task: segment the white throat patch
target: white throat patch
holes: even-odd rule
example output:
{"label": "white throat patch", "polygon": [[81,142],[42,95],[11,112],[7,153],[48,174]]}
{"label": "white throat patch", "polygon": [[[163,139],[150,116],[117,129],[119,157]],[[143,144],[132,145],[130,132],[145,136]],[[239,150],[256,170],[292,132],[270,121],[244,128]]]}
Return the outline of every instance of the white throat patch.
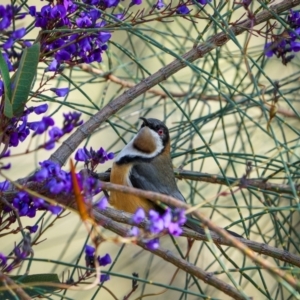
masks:
{"label": "white throat patch", "polygon": [[119,162],[123,157],[134,157],[149,158],[153,158],[163,151],[163,147],[164,149],[163,143],[159,135],[154,131],[150,129],[149,130],[150,134],[153,139],[156,146],[155,150],[150,153],[147,153],[137,149],[138,148],[134,147],[134,143],[135,139],[140,135],[138,134],[143,134],[143,126],[137,134],[122,150],[117,156],[115,159],[115,162]]}

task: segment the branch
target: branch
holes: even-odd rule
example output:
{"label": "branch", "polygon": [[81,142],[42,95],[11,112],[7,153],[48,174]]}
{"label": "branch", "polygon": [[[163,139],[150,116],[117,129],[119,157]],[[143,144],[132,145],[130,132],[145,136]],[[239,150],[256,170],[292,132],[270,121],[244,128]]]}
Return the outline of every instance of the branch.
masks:
{"label": "branch", "polygon": [[[266,244],[256,242],[251,240],[243,239],[238,238],[242,242],[255,252],[289,263],[295,266],[300,267],[300,257],[285,250],[270,246]],[[132,224],[132,214],[110,208],[106,208],[105,210],[97,210],[97,214],[103,215],[119,223],[124,223],[130,225]],[[181,236],[201,241],[210,241],[205,234],[201,234],[185,227],[183,227],[183,232]],[[211,238],[215,243],[219,245],[232,246],[231,242],[224,238],[214,232],[210,232]],[[146,221],[136,226],[142,228],[146,228],[147,223]],[[114,227],[107,229],[114,231]]]}
{"label": "branch", "polygon": [[[222,32],[208,38],[206,42],[202,43],[189,51],[179,58],[143,80],[135,86],[130,88],[125,92],[114,100],[109,103],[102,109],[81,126],[51,155],[50,159],[55,162],[63,165],[74,150],[78,147],[80,143],[113,114],[129,103],[140,95],[144,93],[151,88],[187,66],[192,66],[191,62],[203,57],[208,53],[218,47],[222,46],[227,43],[232,35],[236,36],[252,28],[257,25],[267,21],[279,14],[299,4],[300,4],[300,0],[285,0],[278,4],[272,6],[258,14],[250,20],[248,18],[228,28],[226,32]],[[131,30],[130,28],[126,28],[126,30]]]}
{"label": "branch", "polygon": [[[253,188],[258,189],[260,192],[269,191],[280,194],[293,194],[293,190],[290,185],[286,184],[279,184],[267,182],[268,178],[266,179],[248,179],[250,178],[243,179],[239,178],[229,177],[224,178],[222,175],[205,173],[200,172],[190,171],[179,169],[174,169],[174,176],[180,180],[185,179],[195,181],[208,182],[213,184],[217,184],[222,185],[234,187],[235,186],[242,188],[252,189]],[[102,181],[109,182],[110,180],[110,172],[109,171],[101,173],[97,173],[97,178]],[[300,193],[300,185],[295,185],[294,187],[298,195]]]}
{"label": "branch", "polygon": [[[147,248],[146,244],[141,241],[137,241],[137,245],[145,250],[150,252],[160,257],[176,266],[182,270],[198,278],[208,284],[222,291],[226,294],[236,299],[246,299],[246,297],[236,289],[223,281],[219,279],[214,275],[203,270],[197,267],[191,263],[179,257],[174,255],[170,250],[160,247],[155,250],[151,250]],[[95,220],[99,223],[105,228],[110,230],[123,237],[128,237],[128,228],[118,223],[107,217],[100,212],[96,210],[93,211]]]}
{"label": "branch", "polygon": [[[190,100],[194,99],[202,101],[218,101],[216,102],[222,101],[227,102],[226,98],[220,95],[206,95],[202,93],[189,95],[187,92],[176,92],[168,91],[168,94],[162,90],[152,88],[146,91],[148,94],[152,94],[161,98],[162,99],[166,99],[170,95],[174,98],[179,98],[186,97]],[[99,69],[87,64],[81,64],[77,66],[77,67],[90,74],[101,76],[112,82],[116,83],[124,88],[131,88],[135,86],[135,84],[121,79],[116,76],[109,73],[109,74]],[[294,112],[287,109],[283,107],[277,107],[277,113],[289,118],[295,118],[299,119],[299,116],[294,113]],[[237,102],[241,101],[245,98],[239,95],[232,97],[232,100]],[[269,108],[266,104],[264,108],[270,111],[270,106]]]}
{"label": "branch", "polygon": [[[188,171],[178,169],[174,169],[175,176],[179,179],[186,179],[190,180],[197,181],[207,182],[215,184],[219,184],[228,186],[228,184],[233,187],[236,186],[249,189],[254,188],[258,189],[262,192],[267,191],[271,191],[280,194],[294,194],[292,189],[290,185],[285,184],[281,184],[271,183],[267,182],[267,179],[243,179],[239,178],[229,177],[224,178],[222,175],[218,175],[198,172]],[[300,189],[299,185],[295,185],[296,194],[300,194]],[[101,177],[105,178],[102,174]]]}

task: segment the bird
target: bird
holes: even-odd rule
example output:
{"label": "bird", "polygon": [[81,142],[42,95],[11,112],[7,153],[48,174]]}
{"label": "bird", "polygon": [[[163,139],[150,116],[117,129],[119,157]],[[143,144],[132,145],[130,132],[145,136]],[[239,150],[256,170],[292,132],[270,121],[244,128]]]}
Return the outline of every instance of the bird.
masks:
{"label": "bird", "polygon": [[[170,153],[171,145],[169,130],[163,122],[157,119],[140,117],[143,122],[138,132],[133,138],[119,153],[116,157],[112,165],[110,176],[110,182],[116,184],[127,186],[168,195],[173,197],[181,201],[186,202],[186,200],[178,188],[176,182]],[[143,208],[146,213],[152,209],[162,213],[163,209],[153,202],[145,198],[140,197],[136,195],[123,193],[119,191],[111,191],[109,201],[112,206],[119,210],[134,214],[138,208]],[[190,228],[199,233],[205,234],[204,228],[195,222],[188,218],[185,224],[186,227]],[[241,237],[240,235],[230,230],[225,231],[236,237]]]}

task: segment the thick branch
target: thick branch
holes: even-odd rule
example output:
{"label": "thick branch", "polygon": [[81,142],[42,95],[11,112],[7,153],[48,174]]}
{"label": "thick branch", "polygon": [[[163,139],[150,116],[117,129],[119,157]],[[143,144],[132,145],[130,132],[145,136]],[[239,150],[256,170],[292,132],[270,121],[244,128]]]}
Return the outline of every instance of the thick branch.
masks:
{"label": "thick branch", "polygon": [[191,65],[192,62],[202,57],[217,47],[223,46],[225,44],[230,40],[230,35],[239,35],[257,25],[272,19],[273,17],[299,4],[300,4],[300,0],[286,0],[276,5],[270,6],[269,9],[257,14],[254,18],[245,20],[228,28],[227,32],[222,32],[211,37],[205,42],[187,52],[179,59],[177,59],[168,65],[146,78],[138,84],[128,90],[114,100],[109,103],[102,109],[76,130],[50,157],[51,160],[60,164],[63,165],[72,152],[78,147],[80,143],[113,114],[129,103],[140,95],[144,93],[151,88],[174,74],[185,67]]}

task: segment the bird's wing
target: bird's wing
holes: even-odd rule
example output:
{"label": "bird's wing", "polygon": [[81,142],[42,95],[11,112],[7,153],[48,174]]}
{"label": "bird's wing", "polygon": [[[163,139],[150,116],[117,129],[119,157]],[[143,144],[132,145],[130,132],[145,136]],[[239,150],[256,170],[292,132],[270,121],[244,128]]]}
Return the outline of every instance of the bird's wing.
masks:
{"label": "bird's wing", "polygon": [[[155,164],[145,163],[140,163],[132,167],[131,173],[129,178],[133,187],[138,188],[143,190],[147,190],[164,194],[171,196],[177,199],[185,202],[185,199],[177,187],[174,177],[170,178],[167,178],[168,172],[162,171],[158,172]],[[173,172],[173,170],[170,171]]]}
{"label": "bird's wing", "polygon": [[[179,200],[186,202],[186,200],[178,189],[175,181],[174,177],[170,178],[166,178],[167,174],[171,175],[170,174],[170,168],[173,173],[172,167],[169,168],[169,170],[160,168],[160,171],[158,172],[156,163],[152,164],[148,163],[141,163],[132,167],[131,173],[129,178],[133,187],[138,188],[143,190],[147,190],[164,194],[171,196]],[[185,224],[188,227],[192,229],[201,234],[205,234],[204,229],[200,225],[199,221],[191,216],[189,216]],[[242,236],[232,231],[226,230],[228,232],[233,236],[241,238]],[[161,208],[156,208],[161,212]]]}

